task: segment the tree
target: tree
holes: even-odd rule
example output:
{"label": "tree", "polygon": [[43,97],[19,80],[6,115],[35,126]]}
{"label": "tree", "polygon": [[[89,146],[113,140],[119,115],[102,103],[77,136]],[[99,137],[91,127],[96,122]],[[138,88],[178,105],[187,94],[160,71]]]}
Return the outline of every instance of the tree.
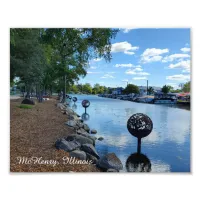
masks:
{"label": "tree", "polygon": [[[56,57],[56,60],[58,72],[58,78],[62,79],[64,86],[66,81],[68,86],[79,80],[79,76],[86,76],[86,69],[88,66],[89,60],[93,58],[103,57],[106,61],[110,61],[112,57],[110,53],[111,49],[111,39],[115,37],[118,31],[117,29],[107,29],[109,28],[100,29],[92,28],[94,29],[83,28],[79,28],[71,29],[62,28],[60,29],[46,29],[42,37],[44,42],[51,45],[53,49],[53,53]],[[65,101],[65,89],[63,86],[63,101]]]}
{"label": "tree", "polygon": [[181,89],[174,89],[170,91],[173,93],[180,93],[181,91]]}
{"label": "tree", "polygon": [[150,94],[150,95],[154,93],[154,91],[153,87],[149,87],[148,90],[148,94]]}
{"label": "tree", "polygon": [[186,92],[190,92],[190,81],[186,83],[183,85],[183,91]]}
{"label": "tree", "polygon": [[87,84],[84,84],[82,89],[84,93],[88,94],[92,94],[92,88],[90,84],[89,83],[85,83]]}
{"label": "tree", "polygon": [[10,80],[12,81],[15,77],[19,77],[21,81],[25,84],[26,92],[27,90],[27,96],[25,97],[29,98],[30,96],[30,92],[36,83],[40,85],[43,79],[44,75],[44,71],[46,64],[46,58],[44,54],[44,50],[42,45],[39,40],[41,32],[41,29],[11,29],[10,32],[10,38],[11,36],[10,43]]}
{"label": "tree", "polygon": [[138,94],[139,93],[139,89],[138,86],[137,86],[133,84],[128,84],[126,88],[124,89],[123,93],[128,94],[133,93]]}
{"label": "tree", "polygon": [[161,91],[165,94],[169,93],[171,89],[172,91],[173,87],[168,85],[165,85],[163,86]]}

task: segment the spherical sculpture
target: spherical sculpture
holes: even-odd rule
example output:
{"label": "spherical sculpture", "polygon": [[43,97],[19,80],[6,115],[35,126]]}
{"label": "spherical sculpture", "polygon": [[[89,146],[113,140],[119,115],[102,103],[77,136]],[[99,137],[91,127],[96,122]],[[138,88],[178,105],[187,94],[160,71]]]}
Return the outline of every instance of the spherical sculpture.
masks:
{"label": "spherical sculpture", "polygon": [[85,108],[89,107],[90,106],[90,102],[87,100],[83,100],[82,102],[82,106]]}
{"label": "spherical sculpture", "polygon": [[153,128],[153,124],[151,119],[146,115],[141,113],[137,113],[133,115],[129,118],[129,119],[127,123],[127,128],[130,133],[134,136],[141,139],[142,138],[148,136],[151,132]]}
{"label": "spherical sculpture", "polygon": [[75,103],[77,101],[77,97],[73,97],[72,99]]}

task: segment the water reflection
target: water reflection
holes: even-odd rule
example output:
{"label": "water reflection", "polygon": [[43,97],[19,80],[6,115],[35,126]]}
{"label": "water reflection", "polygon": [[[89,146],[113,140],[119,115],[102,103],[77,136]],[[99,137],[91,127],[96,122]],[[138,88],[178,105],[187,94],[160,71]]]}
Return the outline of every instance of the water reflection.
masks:
{"label": "water reflection", "polygon": [[72,105],[72,109],[75,110],[77,109],[77,105],[75,103]]}
{"label": "water reflection", "polygon": [[82,119],[82,120],[86,121],[90,119],[90,115],[87,113],[83,113],[81,117]]}
{"label": "water reflection", "polygon": [[128,157],[128,158],[126,162],[126,168],[128,172],[151,172],[151,164],[150,160],[146,155],[139,153],[134,153],[132,154]]}
{"label": "water reflection", "polygon": [[[114,152],[121,160],[124,166],[126,166],[126,161],[130,171],[134,166],[134,161],[131,165],[133,159],[130,158],[128,163],[128,159],[137,150],[137,140],[128,133],[127,126],[127,121],[132,114],[137,113],[143,113],[149,116],[153,120],[154,129],[148,137],[142,139],[142,153],[149,156],[151,167],[151,172],[190,172],[190,134],[191,130],[190,115],[190,111],[172,106],[148,104],[142,104],[131,102],[99,97],[90,95],[91,96],[79,95],[76,103],[77,107],[76,112],[80,115],[82,115],[82,119],[88,124],[91,129],[96,129],[98,133],[98,137],[101,136],[105,140],[96,142],[96,148],[98,153],[102,156],[109,152]],[[91,103],[90,107],[88,107],[87,111],[89,115],[84,113],[81,103],[83,99],[88,99]],[[147,170],[147,167],[141,167],[141,165],[137,171]],[[137,167],[137,161],[135,165]],[[127,171],[125,167],[124,171]]]}

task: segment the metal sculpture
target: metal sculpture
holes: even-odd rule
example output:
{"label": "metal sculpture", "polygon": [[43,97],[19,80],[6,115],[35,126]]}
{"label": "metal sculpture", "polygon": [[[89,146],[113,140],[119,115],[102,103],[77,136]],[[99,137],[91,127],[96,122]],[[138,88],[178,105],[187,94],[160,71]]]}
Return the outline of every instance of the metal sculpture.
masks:
{"label": "metal sculpture", "polygon": [[77,97],[73,97],[72,99],[74,103],[77,101]]}
{"label": "metal sculpture", "polygon": [[132,115],[127,122],[127,128],[128,130],[133,136],[138,138],[138,153],[142,152],[141,151],[141,138],[148,136],[151,132],[153,128],[153,123],[151,119],[146,115],[142,113],[137,113],[133,115]]}
{"label": "metal sculpture", "polygon": [[86,112],[86,108],[90,106],[90,101],[88,100],[83,100],[82,103],[82,105],[85,109],[85,114]]}

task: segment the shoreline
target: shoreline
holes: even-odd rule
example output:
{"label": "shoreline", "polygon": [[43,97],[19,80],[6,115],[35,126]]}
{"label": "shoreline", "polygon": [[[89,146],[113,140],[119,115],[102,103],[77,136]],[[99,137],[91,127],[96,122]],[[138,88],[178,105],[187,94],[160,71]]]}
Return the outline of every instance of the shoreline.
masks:
{"label": "shoreline", "polygon": [[[89,165],[81,164],[77,165],[63,164],[62,159],[64,156],[69,157],[69,153],[55,148],[55,143],[58,138],[64,137],[76,132],[72,129],[64,124],[68,120],[67,116],[62,114],[60,110],[55,105],[56,101],[53,97],[48,101],[34,105],[32,109],[23,109],[16,107],[21,104],[22,98],[10,100],[10,172],[101,172],[97,167],[93,165]],[[46,160],[57,160],[60,164],[55,166],[40,164],[20,164],[16,157],[20,156],[29,158],[36,157],[40,158],[41,157]]]}
{"label": "shoreline", "polygon": [[10,145],[10,172],[118,172],[124,167],[115,153],[109,153],[100,158],[95,148],[95,140],[101,139],[96,137],[96,130],[90,130],[89,126],[83,122],[79,115],[66,105],[68,103],[61,103],[54,98],[50,98],[49,100],[42,103],[37,103],[30,109],[25,109],[19,108],[22,98],[18,99],[10,100]]}

